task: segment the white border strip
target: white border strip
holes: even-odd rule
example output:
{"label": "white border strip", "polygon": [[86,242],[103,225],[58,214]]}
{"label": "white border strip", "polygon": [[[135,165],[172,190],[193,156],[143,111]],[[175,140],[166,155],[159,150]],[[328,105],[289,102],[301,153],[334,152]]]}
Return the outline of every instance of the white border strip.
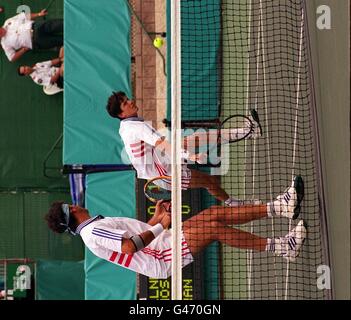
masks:
{"label": "white border strip", "polygon": [[[301,11],[301,18],[300,35],[299,54],[298,71],[296,91],[296,111],[295,116],[294,139],[293,151],[292,168],[292,181],[293,181],[295,173],[296,152],[297,146],[298,119],[298,115],[300,99],[301,72],[302,55],[304,30],[304,9],[302,6]],[[289,277],[290,265],[288,260],[287,262],[285,280],[285,288],[284,299],[287,300],[289,296]],[[291,220],[289,220],[289,234],[291,230]]]}
{"label": "white border strip", "polygon": [[172,37],[171,42],[171,86],[172,90],[171,97],[172,102],[171,107],[171,159],[172,181],[172,254],[172,279],[171,283],[172,295],[172,300],[182,300],[182,271],[181,248],[181,219],[182,215],[181,210],[182,201],[181,194],[181,159],[180,155],[181,143],[181,60],[181,30],[180,7],[181,1],[171,1],[171,33]]}

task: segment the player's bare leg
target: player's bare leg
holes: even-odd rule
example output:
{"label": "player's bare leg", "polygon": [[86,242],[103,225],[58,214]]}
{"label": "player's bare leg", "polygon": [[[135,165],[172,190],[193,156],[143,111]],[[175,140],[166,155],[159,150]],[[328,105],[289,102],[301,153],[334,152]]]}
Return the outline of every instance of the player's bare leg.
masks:
{"label": "player's bare leg", "polygon": [[267,212],[267,205],[265,204],[263,205],[255,205],[235,207],[213,206],[209,208],[202,211],[198,214],[188,220],[193,222],[190,223],[207,223],[217,221],[226,225],[243,224],[256,220],[268,217]]}
{"label": "player's bare leg", "polygon": [[257,251],[263,251],[266,249],[267,239],[244,231],[226,226],[218,221],[203,221],[199,220],[190,222],[190,219],[184,222],[183,227],[184,236],[190,250],[193,255],[203,250],[203,249],[214,241],[218,241],[233,247],[244,249],[251,249]]}
{"label": "player's bare leg", "polygon": [[62,46],[59,51],[59,57],[60,59],[64,59],[64,47]]}
{"label": "player's bare leg", "polygon": [[240,206],[249,203],[250,204],[258,202],[255,200],[241,200],[229,195],[225,190],[221,188],[220,183],[220,179],[216,176],[212,176],[201,172],[197,170],[191,170],[191,178],[189,186],[191,188],[205,188],[213,196],[220,201],[224,201],[227,206],[234,207]]}
{"label": "player's bare leg", "polygon": [[60,67],[59,72],[61,77],[64,77],[64,63],[62,63]]}
{"label": "player's bare leg", "polygon": [[191,178],[189,186],[191,188],[203,188],[207,189],[208,192],[217,199],[221,201],[226,201],[229,197],[229,196],[220,186],[219,179],[217,176],[213,176],[200,172],[202,171],[195,170],[191,170]]}
{"label": "player's bare leg", "polygon": [[244,249],[249,249],[257,251],[265,251],[273,253],[274,255],[281,256],[290,261],[294,262],[299,254],[302,246],[306,237],[307,231],[303,219],[298,223],[296,227],[292,229],[289,233],[282,237],[272,238],[265,238],[237,229],[229,227],[218,221],[205,221],[201,219],[194,219],[192,218],[183,223],[183,233],[192,254],[194,255],[198,253],[213,242],[218,241],[233,247]]}

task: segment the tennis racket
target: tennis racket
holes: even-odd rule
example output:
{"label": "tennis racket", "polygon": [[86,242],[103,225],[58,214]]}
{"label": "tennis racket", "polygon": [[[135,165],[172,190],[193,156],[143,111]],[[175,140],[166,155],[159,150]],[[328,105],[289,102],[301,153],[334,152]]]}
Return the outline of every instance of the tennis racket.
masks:
{"label": "tennis racket", "polygon": [[171,190],[168,190],[164,187],[168,186],[171,187],[171,177],[169,176],[160,176],[149,180],[147,182],[144,186],[144,193],[145,195],[151,202],[156,203],[160,200],[170,201],[171,199]]}
{"label": "tennis racket", "polygon": [[[51,6],[55,0],[51,0],[48,4],[44,9],[47,13],[48,11],[48,10]],[[44,16],[43,19],[46,20],[46,16]]]}
{"label": "tennis racket", "polygon": [[251,135],[255,128],[252,120],[248,117],[244,115],[233,115],[218,123],[217,132],[213,133],[209,133],[209,145],[208,149],[206,153],[202,153],[200,157],[201,161],[196,161],[201,164],[209,165],[208,161],[213,150],[217,149],[217,154],[220,154],[219,150],[220,150],[222,144],[229,144],[238,142],[245,139]]}
{"label": "tennis racket", "polygon": [[233,143],[238,142],[245,139],[252,133],[254,129],[254,125],[252,121],[248,116],[242,115],[234,115],[230,116],[220,123],[219,130],[219,134],[217,144],[226,143]]}
{"label": "tennis racket", "polygon": [[[196,161],[197,163],[214,166],[219,165],[216,163],[208,163],[208,159],[213,150],[217,148],[217,154],[221,154],[218,150],[220,150],[222,144],[229,144],[238,142],[247,138],[262,135],[262,128],[260,124],[259,117],[255,109],[250,109],[250,116],[240,114],[232,115],[221,121],[212,122],[196,121],[188,121],[182,124],[184,128],[207,128],[210,130],[206,133],[208,140],[209,146],[206,153],[197,152],[200,161]],[[202,135],[201,133],[198,137]]]}
{"label": "tennis racket", "polygon": [[51,6],[55,0],[51,0],[45,8],[46,11],[48,11],[48,10]]}

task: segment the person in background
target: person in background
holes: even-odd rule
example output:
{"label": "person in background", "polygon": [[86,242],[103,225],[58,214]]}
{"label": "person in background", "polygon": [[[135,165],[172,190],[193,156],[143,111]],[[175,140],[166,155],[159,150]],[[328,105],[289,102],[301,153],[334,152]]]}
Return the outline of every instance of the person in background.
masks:
{"label": "person in background", "polygon": [[59,57],[52,60],[36,63],[33,67],[23,65],[18,68],[18,74],[21,76],[30,76],[36,84],[44,86],[48,86],[56,84],[59,88],[63,89],[64,75],[64,53],[63,46],[60,50]]}
{"label": "person in background", "polygon": [[1,45],[9,61],[12,62],[16,61],[24,55],[28,50],[57,48],[63,46],[63,19],[54,19],[37,22],[35,20],[39,17],[45,17],[48,13],[45,9],[37,13],[33,13],[27,14],[23,12],[13,17],[6,20],[4,24],[0,29],[0,35]]}

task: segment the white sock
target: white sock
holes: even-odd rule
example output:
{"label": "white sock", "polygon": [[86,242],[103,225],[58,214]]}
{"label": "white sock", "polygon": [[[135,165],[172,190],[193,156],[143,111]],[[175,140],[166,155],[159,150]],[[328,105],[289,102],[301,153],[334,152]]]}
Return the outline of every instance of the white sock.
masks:
{"label": "white sock", "polygon": [[225,202],[226,205],[232,207],[237,207],[241,205],[242,205],[242,200],[234,198],[235,197],[229,197]]}
{"label": "white sock", "polygon": [[242,128],[230,129],[230,139],[233,140],[237,140],[243,138],[250,132],[251,128],[249,127],[245,128]]}
{"label": "white sock", "polygon": [[267,203],[267,216],[269,217],[280,216],[281,214],[281,205],[280,200],[275,200],[275,201]]}
{"label": "white sock", "polygon": [[265,251],[271,252],[275,252],[275,239],[273,238],[267,238],[267,242],[266,246]]}
{"label": "white sock", "polygon": [[231,140],[237,140],[245,137],[250,131],[251,130],[250,127],[246,127],[248,128],[241,128],[225,129],[221,131],[221,143],[223,144],[227,143]]}

